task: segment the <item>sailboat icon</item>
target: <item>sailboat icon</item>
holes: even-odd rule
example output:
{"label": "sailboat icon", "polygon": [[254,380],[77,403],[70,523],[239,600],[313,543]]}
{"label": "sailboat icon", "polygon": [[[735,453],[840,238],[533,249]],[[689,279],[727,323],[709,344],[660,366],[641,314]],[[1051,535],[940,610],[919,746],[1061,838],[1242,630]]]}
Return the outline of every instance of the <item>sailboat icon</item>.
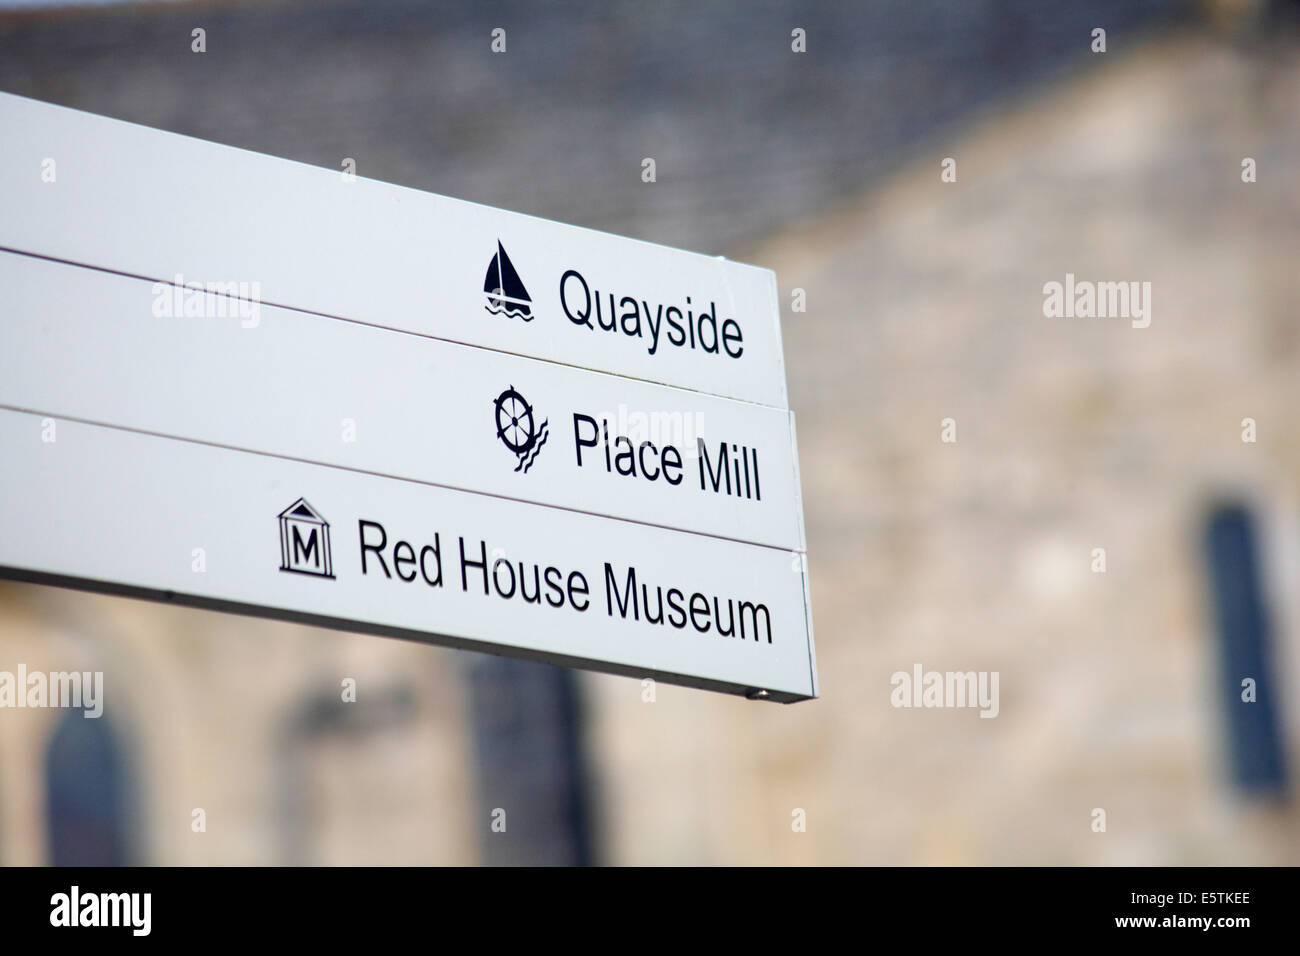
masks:
{"label": "sailboat icon", "polygon": [[531,300],[526,288],[499,240],[498,249],[487,269],[483,290],[487,295],[486,309],[491,313],[520,318],[527,322],[535,318],[531,310]]}

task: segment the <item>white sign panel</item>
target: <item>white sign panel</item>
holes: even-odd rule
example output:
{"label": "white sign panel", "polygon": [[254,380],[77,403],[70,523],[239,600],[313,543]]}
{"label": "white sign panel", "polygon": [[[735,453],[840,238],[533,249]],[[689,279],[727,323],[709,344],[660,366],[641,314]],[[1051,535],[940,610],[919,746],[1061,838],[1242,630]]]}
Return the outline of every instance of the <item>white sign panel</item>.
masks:
{"label": "white sign panel", "polygon": [[792,417],[787,411],[353,323],[11,253],[0,253],[0,406],[337,466],[798,551],[804,550]]}
{"label": "white sign panel", "polygon": [[257,284],[263,302],[783,408],[787,405],[775,278],[771,271],[472,204],[1,94],[0,246],[162,281]]}
{"label": "white sign panel", "polygon": [[54,420],[27,413],[0,410],[0,574],[479,649],[789,702],[817,694],[803,556],[741,543],[102,426]]}

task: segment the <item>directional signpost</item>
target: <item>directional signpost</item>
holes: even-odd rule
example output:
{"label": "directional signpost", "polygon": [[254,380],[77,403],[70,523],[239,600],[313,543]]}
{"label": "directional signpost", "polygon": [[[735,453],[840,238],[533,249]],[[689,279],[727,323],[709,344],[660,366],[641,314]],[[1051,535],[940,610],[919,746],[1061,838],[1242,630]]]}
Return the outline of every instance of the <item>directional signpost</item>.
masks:
{"label": "directional signpost", "polygon": [[817,696],[795,429],[786,398],[774,275],[767,271],[356,178],[0,94],[0,477],[0,575],[427,641],[787,702]]}

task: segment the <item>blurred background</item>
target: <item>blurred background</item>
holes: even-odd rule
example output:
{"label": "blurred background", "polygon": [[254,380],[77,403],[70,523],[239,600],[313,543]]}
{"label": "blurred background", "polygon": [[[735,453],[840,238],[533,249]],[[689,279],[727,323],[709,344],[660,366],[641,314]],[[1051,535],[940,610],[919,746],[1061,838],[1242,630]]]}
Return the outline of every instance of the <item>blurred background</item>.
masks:
{"label": "blurred background", "polygon": [[[334,169],[354,157],[358,175],[744,261],[777,272],[791,405],[797,415],[822,699],[783,707],[660,685],[651,704],[640,683],[403,642],[0,581],[0,669],[104,671],[105,717],[53,710],[0,710],[0,862],[196,864],[1300,864],[1300,821],[1293,773],[1300,746],[1300,82],[1299,5],[1261,0],[892,0],[859,5],[829,2],[558,4],[365,0],[67,5],[0,1],[0,90]],[[891,674],[913,669],[1000,672],[1000,714],[891,707]],[[1066,277],[1152,283],[1151,321],[1044,318],[1043,285]],[[341,702],[340,680],[357,680],[357,703]],[[642,158],[656,159],[657,182],[641,182]],[[192,29],[206,30],[206,53],[191,53]],[[495,27],[506,29],[507,52],[490,52]],[[507,832],[491,832],[493,809],[507,810]],[[806,53],[792,51],[792,30],[806,30]]]}

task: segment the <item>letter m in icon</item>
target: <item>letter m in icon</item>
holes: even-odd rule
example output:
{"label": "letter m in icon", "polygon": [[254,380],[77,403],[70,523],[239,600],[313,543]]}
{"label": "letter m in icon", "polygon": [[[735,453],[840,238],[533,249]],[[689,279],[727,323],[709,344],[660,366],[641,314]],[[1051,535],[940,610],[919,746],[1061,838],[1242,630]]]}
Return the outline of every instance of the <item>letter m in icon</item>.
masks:
{"label": "letter m in icon", "polygon": [[281,571],[296,572],[333,579],[330,544],[329,524],[305,499],[300,498],[279,514],[281,555]]}

